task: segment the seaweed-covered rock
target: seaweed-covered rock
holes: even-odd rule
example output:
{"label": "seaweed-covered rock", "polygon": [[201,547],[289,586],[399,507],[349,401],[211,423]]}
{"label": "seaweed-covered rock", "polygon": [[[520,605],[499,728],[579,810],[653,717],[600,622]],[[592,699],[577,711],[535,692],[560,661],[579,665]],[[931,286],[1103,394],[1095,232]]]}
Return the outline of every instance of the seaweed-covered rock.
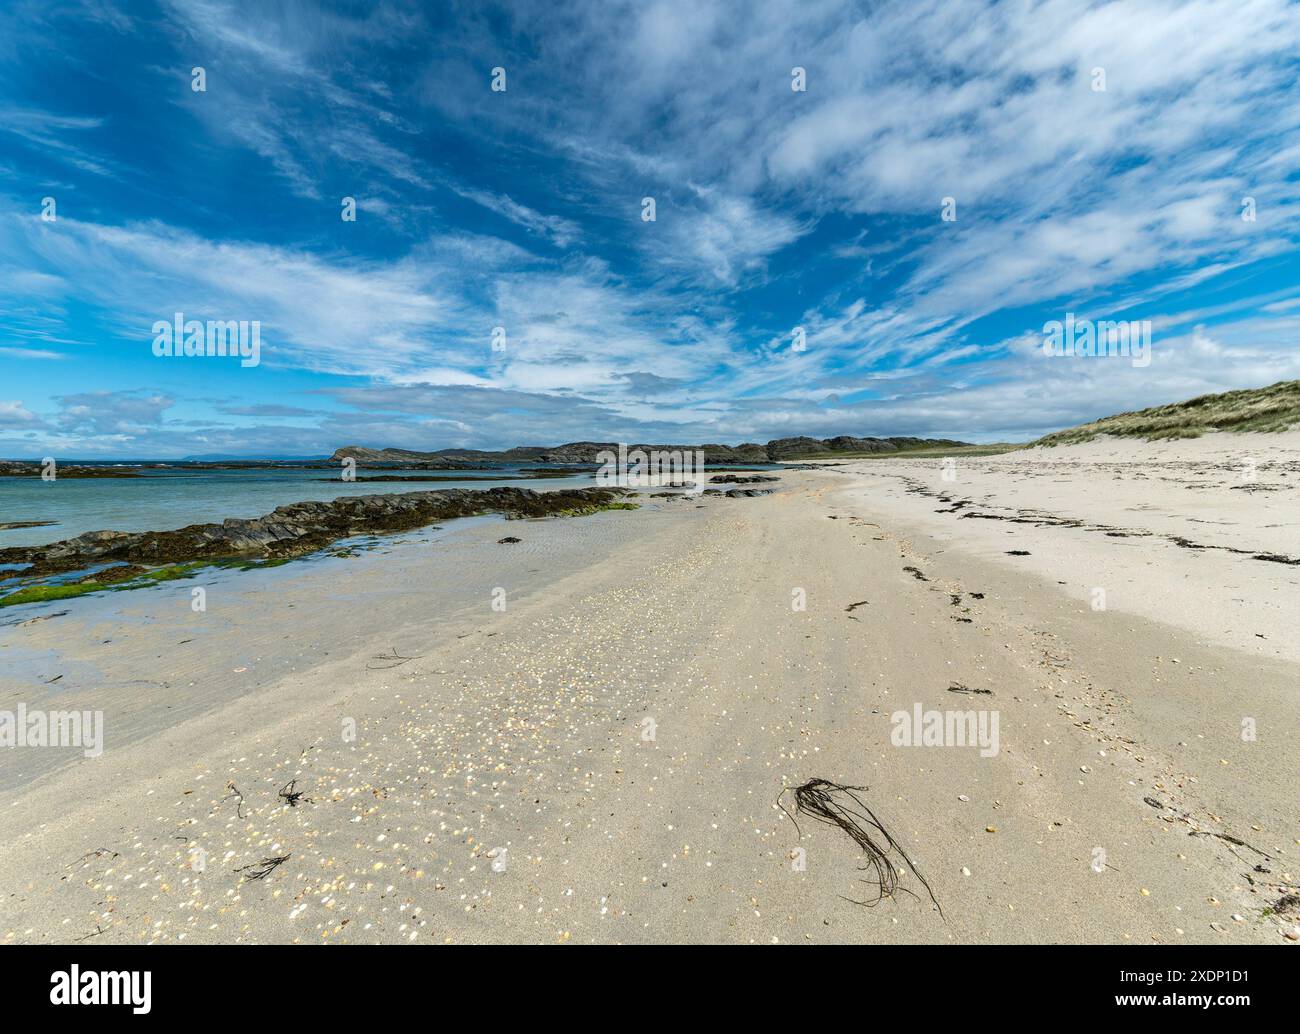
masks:
{"label": "seaweed-covered rock", "polygon": [[171,531],[132,532],[96,531],[45,545],[0,549],[0,563],[31,565],[28,574],[61,573],[109,561],[153,565],[200,559],[293,557],[320,549],[339,539],[359,534],[403,531],[457,517],[494,512],[517,518],[586,514],[617,505],[625,491],[618,489],[592,488],[541,492],[509,487],[498,487],[484,490],[460,489],[343,497],[328,501],[308,501],[285,505],[259,518],[229,518],[220,523],[198,524]]}

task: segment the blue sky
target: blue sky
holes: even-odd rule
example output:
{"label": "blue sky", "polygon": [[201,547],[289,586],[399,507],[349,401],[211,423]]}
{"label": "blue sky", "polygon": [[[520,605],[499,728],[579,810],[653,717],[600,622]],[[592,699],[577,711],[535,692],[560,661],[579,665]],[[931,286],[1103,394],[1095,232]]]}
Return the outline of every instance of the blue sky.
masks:
{"label": "blue sky", "polygon": [[[10,2],[0,14],[0,456],[319,455],[344,444],[487,448],[577,440],[741,442],[800,434],[910,434],[1013,441],[1124,409],[1299,377],[1300,8],[1277,0],[1221,2],[870,2],[405,4]],[[188,318],[260,320],[262,363],[153,355],[151,326],[179,311]],[[1043,356],[1042,326],[1065,316],[1152,321],[1152,362]],[[346,196],[358,200],[355,223],[339,218]],[[642,220],[642,198],[656,199],[656,221]],[[793,68],[805,69],[806,90],[791,90]],[[192,89],[192,68],[204,68],[206,91]],[[956,221],[942,219],[943,198],[956,200]],[[55,198],[55,220],[41,219],[43,198]],[[495,67],[505,68],[505,91],[491,90]],[[506,330],[504,351],[490,347],[495,326]]]}

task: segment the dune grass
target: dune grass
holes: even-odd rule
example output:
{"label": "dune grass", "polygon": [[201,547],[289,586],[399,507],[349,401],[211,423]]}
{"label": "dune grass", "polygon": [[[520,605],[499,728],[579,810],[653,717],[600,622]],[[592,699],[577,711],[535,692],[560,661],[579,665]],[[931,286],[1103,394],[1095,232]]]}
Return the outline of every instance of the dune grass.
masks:
{"label": "dune grass", "polygon": [[1238,432],[1280,432],[1300,424],[1300,381],[1285,381],[1264,388],[1239,390],[1201,396],[1185,401],[1106,417],[1089,423],[1050,434],[1033,443],[1041,447],[1083,443],[1102,435],[1143,438],[1150,440],[1193,438],[1215,431]]}

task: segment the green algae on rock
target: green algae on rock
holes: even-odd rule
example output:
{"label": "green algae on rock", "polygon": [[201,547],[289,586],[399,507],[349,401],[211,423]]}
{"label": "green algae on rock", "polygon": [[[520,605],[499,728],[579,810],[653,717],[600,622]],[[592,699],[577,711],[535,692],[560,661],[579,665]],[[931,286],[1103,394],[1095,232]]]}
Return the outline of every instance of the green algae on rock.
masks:
{"label": "green algae on rock", "polygon": [[205,560],[181,564],[174,564],[150,569],[139,565],[118,565],[94,572],[74,581],[51,585],[28,585],[0,598],[0,608],[17,605],[47,602],[77,597],[97,592],[137,589],[167,581],[191,577],[199,570],[213,565]]}

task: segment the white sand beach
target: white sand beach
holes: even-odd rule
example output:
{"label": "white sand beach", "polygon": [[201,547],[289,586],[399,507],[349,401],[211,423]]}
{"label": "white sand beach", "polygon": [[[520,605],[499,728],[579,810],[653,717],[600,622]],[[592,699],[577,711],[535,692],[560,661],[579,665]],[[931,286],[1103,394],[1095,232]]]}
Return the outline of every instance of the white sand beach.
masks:
{"label": "white sand beach", "polygon": [[[1300,936],[1296,918],[1271,911],[1300,874],[1300,644],[1300,507],[1300,435],[1216,435],[1174,444],[1121,441],[958,460],[948,481],[941,459],[871,459],[782,472],[775,494],[758,498],[647,498],[640,510],[525,522],[474,519],[388,539],[379,551],[0,613],[0,706],[102,710],[104,753],[28,748],[0,753],[0,939],[7,943],[62,942],[971,942],[1284,943]],[[930,884],[942,914],[905,866],[897,895],[866,908],[861,853],[842,831],[777,807],[782,790],[819,777],[855,787]],[[998,747],[895,745],[890,715],[920,709],[996,712]],[[191,588],[207,585],[207,611],[191,610]]]}

